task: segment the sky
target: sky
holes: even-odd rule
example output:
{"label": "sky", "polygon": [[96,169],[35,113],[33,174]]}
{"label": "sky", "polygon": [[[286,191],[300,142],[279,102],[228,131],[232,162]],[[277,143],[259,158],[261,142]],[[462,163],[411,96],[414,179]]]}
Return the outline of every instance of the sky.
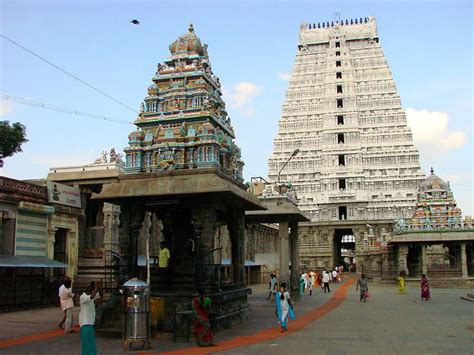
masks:
{"label": "sky", "polygon": [[[372,15],[376,17],[380,41],[393,76],[414,137],[415,145],[420,151],[420,165],[427,175],[431,166],[437,175],[449,183],[464,215],[473,215],[473,9],[472,1],[314,1],[73,1],[69,0],[43,1],[0,0],[0,33],[83,80],[137,111],[159,63],[169,57],[168,45],[185,33],[191,22],[202,42],[207,44],[213,70],[223,85],[224,97],[236,134],[236,143],[242,148],[245,181],[254,176],[268,176],[267,162],[272,151],[285,94],[295,58],[300,23],[333,21],[337,12],[342,20]],[[105,150],[123,150],[128,144],[127,135],[136,128],[131,124],[88,118],[20,104],[0,98],[0,119],[25,124],[29,142],[23,145],[23,152],[6,159],[0,175],[21,179],[46,178],[49,168],[91,163]],[[0,37],[0,94],[132,122],[136,119],[136,113],[59,71]],[[130,24],[131,19],[139,19],[140,25]]]}

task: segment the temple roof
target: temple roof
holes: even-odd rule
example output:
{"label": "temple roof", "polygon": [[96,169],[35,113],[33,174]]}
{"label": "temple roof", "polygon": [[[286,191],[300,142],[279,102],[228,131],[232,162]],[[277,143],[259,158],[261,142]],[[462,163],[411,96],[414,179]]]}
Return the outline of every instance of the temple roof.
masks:
{"label": "temple roof", "polygon": [[205,55],[205,51],[204,47],[201,42],[200,38],[195,34],[194,29],[191,23],[188,29],[188,33],[182,36],[181,36],[170,45],[169,48],[170,51],[173,56],[181,54],[186,54],[191,55],[193,54],[201,56]]}
{"label": "temple roof", "polygon": [[441,179],[441,178],[434,174],[434,170],[432,167],[430,171],[432,173],[421,183],[420,188],[421,191],[442,190],[449,190],[449,185]]}

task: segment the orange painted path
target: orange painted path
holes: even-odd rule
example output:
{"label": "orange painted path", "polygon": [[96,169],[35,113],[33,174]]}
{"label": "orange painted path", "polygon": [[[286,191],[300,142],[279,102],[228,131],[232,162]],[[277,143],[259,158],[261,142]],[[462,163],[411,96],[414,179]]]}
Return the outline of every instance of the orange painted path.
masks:
{"label": "orange painted path", "polygon": [[[58,329],[54,330],[50,330],[45,332],[37,333],[30,335],[23,336],[15,338],[6,339],[4,340],[0,340],[0,349],[21,345],[28,343],[47,339],[67,335],[62,329]],[[72,328],[76,332],[80,331],[79,325]]]}
{"label": "orange painted path", "polygon": [[[209,354],[248,345],[264,342],[291,334],[303,328],[312,322],[322,317],[336,308],[343,302],[347,294],[348,287],[356,281],[351,277],[347,282],[340,286],[334,293],[330,300],[319,307],[299,317],[294,321],[290,321],[289,326],[290,329],[285,333],[281,333],[279,329],[273,328],[263,330],[253,335],[243,336],[238,336],[232,339],[218,343],[216,347],[192,347],[169,352],[163,352],[159,354],[189,355],[190,353],[194,354]],[[156,353],[144,352],[139,354],[142,355],[158,354]]]}

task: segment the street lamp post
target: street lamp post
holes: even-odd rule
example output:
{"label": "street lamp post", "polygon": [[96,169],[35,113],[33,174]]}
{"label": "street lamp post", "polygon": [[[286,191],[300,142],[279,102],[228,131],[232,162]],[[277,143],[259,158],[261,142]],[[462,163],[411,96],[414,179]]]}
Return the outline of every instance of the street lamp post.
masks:
{"label": "street lamp post", "polygon": [[277,182],[279,186],[280,184],[280,175],[282,171],[286,166],[292,158],[298,154],[300,150],[299,149],[295,149],[291,155],[284,164],[278,173],[277,178]]}

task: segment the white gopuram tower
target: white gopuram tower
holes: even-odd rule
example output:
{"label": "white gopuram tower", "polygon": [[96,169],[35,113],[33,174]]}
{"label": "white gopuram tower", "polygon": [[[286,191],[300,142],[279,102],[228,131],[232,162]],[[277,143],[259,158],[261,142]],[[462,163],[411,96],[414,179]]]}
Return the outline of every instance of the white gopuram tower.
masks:
{"label": "white gopuram tower", "polygon": [[[297,193],[300,207],[312,221],[311,226],[300,231],[300,249],[302,253],[302,262],[316,266],[329,266],[342,262],[344,254],[339,251],[341,244],[348,241],[347,235],[352,235],[355,254],[383,242],[384,235],[390,234],[391,222],[395,219],[411,216],[416,202],[418,186],[425,176],[420,169],[418,150],[414,147],[411,132],[392,76],[379,41],[375,17],[370,18],[329,22],[319,24],[303,24],[300,29],[298,50],[283,109],[277,136],[274,140],[274,149],[269,161],[269,177],[272,181],[291,182]],[[298,153],[284,166],[297,148]],[[308,254],[305,260],[304,249]]]}

